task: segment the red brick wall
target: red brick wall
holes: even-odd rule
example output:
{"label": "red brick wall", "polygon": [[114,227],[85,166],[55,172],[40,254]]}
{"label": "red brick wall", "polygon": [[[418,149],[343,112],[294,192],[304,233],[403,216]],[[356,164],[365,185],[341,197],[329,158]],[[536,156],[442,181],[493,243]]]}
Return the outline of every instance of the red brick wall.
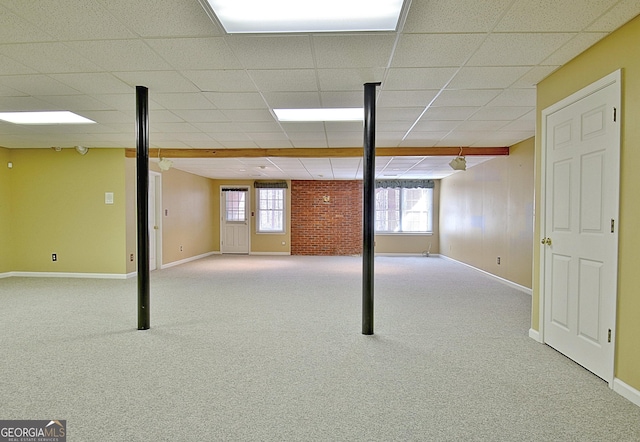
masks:
{"label": "red brick wall", "polygon": [[[362,181],[294,181],[291,184],[291,255],[356,255],[362,253]],[[324,196],[329,197],[328,203],[323,200]]]}

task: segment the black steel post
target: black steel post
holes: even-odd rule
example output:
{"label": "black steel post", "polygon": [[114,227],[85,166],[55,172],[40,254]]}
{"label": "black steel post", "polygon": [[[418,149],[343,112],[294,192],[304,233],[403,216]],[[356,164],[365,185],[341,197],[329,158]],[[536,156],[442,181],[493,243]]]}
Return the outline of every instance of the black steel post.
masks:
{"label": "black steel post", "polygon": [[362,334],[371,336],[374,332],[374,251],[375,229],[375,131],[376,109],[375,103],[376,89],[381,83],[364,83],[364,138],[363,171],[363,292],[362,315]]}
{"label": "black steel post", "polygon": [[149,177],[149,122],[148,89],[143,86],[136,86],[136,134],[137,152],[136,156],[137,190],[137,245],[138,263],[137,267],[138,287],[138,330],[146,330],[150,328],[150,310],[149,306],[150,296],[149,255],[148,209]]}

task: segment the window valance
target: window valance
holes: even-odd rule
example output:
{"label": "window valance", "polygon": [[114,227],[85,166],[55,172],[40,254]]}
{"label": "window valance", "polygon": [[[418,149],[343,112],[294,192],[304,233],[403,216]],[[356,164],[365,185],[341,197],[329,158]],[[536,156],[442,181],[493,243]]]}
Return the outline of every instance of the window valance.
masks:
{"label": "window valance", "polygon": [[254,184],[254,188],[259,188],[280,189],[287,189],[288,187],[287,182],[282,180],[283,181],[255,181]]}
{"label": "window valance", "polygon": [[428,180],[415,179],[411,180],[377,180],[375,188],[434,188],[435,184],[434,180]]}

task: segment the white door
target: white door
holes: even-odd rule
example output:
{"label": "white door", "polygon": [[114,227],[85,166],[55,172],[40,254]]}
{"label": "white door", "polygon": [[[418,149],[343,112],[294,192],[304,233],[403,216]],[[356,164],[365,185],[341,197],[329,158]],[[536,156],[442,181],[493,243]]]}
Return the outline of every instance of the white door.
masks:
{"label": "white door", "polygon": [[221,251],[222,253],[249,254],[249,225],[248,221],[249,199],[249,187],[222,187],[221,190]]}
{"label": "white door", "polygon": [[160,205],[158,201],[160,176],[152,172],[149,177],[148,208],[148,220],[149,242],[149,270],[151,271],[157,269],[159,234],[160,234],[158,208]]}
{"label": "white door", "polygon": [[545,156],[544,209],[542,251],[544,323],[543,336],[546,343],[572,359],[608,382],[613,383],[614,346],[613,339],[616,315],[617,265],[618,242],[617,227],[619,192],[619,159],[620,139],[619,130],[620,89],[619,74],[599,82],[543,112],[544,127],[543,134]]}

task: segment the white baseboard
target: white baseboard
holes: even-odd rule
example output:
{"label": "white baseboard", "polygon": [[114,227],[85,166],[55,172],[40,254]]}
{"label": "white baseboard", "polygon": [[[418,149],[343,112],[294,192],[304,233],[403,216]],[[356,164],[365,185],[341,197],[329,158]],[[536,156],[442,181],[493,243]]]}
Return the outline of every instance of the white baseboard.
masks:
{"label": "white baseboard", "polygon": [[532,289],[526,287],[496,275],[463,262],[443,255],[439,255],[439,257],[452,261],[459,263],[491,277],[509,286],[525,293],[532,296]]}
{"label": "white baseboard", "polygon": [[381,252],[377,252],[376,251],[375,256],[379,256],[384,257],[382,256],[391,257],[437,257],[440,255],[433,253],[429,253],[429,255],[424,255],[426,254],[422,252],[410,253],[399,253]]}
{"label": "white baseboard", "polygon": [[289,256],[292,254],[289,252],[250,252],[249,255],[259,255],[268,256]]}
{"label": "white baseboard", "polygon": [[163,264],[162,264],[160,268],[164,269],[176,266],[197,260],[216,254],[220,254],[220,252],[215,251],[213,252],[209,252],[204,254],[198,255],[169,263]]}
{"label": "white baseboard", "polygon": [[539,332],[531,328],[530,330],[529,328],[529,337],[540,343],[542,343],[541,336]]}
{"label": "white baseboard", "polygon": [[7,278],[13,276],[12,274],[11,276],[11,272],[8,272],[4,273],[0,273],[0,279]]}
{"label": "white baseboard", "polygon": [[88,273],[56,272],[9,272],[8,276],[17,277],[25,277],[48,278],[69,278],[92,279],[127,279],[127,274]]}
{"label": "white baseboard", "polygon": [[640,407],[640,391],[632,387],[620,380],[616,378],[613,383],[613,390],[617,393],[629,400],[631,402]]}

